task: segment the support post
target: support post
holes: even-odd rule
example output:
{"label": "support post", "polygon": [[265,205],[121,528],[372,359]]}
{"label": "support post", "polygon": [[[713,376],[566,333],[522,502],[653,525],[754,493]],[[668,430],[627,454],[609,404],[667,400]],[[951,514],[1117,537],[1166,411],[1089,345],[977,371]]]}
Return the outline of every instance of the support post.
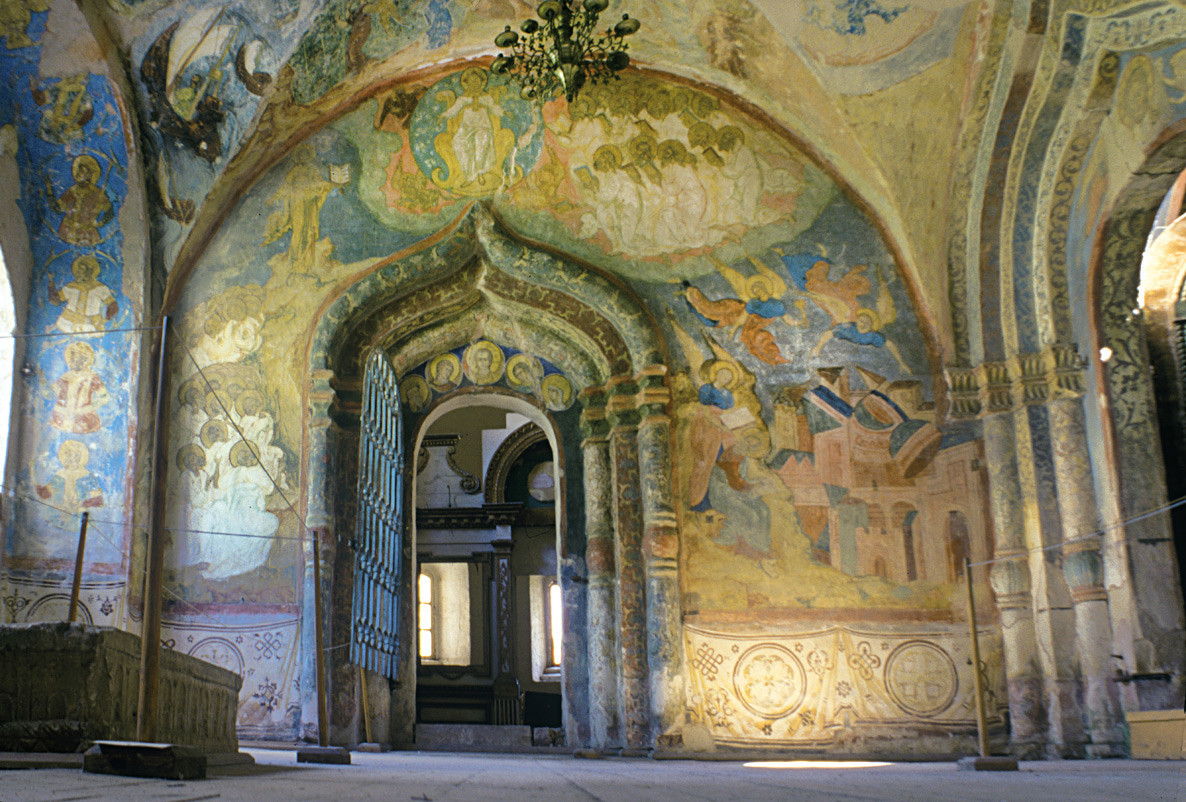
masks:
{"label": "support post", "polygon": [[618,710],[615,568],[612,511],[613,506],[609,447],[604,394],[597,393],[587,396],[582,415],[584,482],[586,545],[585,561],[588,573],[587,629],[588,637],[588,690],[591,746],[599,750],[607,750],[621,746]]}
{"label": "support post", "polygon": [[651,365],[640,374],[640,408],[642,412],[637,435],[639,472],[644,533],[643,553],[646,588],[646,630],[652,743],[659,748],[677,748],[681,746],[685,701],[682,661],[684,647],[680,615],[680,599],[678,559],[679,541],[672,486],[671,449],[672,424],[667,412],[670,394],[666,384],[666,365]]}
{"label": "support post", "polygon": [[154,424],[154,438],[146,572],[145,582],[137,720],[137,741],[156,742],[158,734],[159,678],[163,577],[163,564],[165,541],[164,525],[166,512],[168,461],[168,427],[167,423],[169,386],[167,367],[169,317],[163,316],[157,347],[158,351]]}
{"label": "support post", "polygon": [[637,385],[631,376],[611,378],[611,394],[607,404],[607,412],[611,426],[609,437],[615,544],[615,562],[618,596],[617,614],[619,631],[620,713],[624,756],[645,756],[653,745],[650,728],[651,710],[649,695],[646,582],[643,560],[643,527],[638,455],[638,435],[639,413],[636,405]]}
{"label": "support post", "polygon": [[985,702],[979,643],[973,586],[972,567],[970,562],[965,556],[964,565],[967,591],[968,617],[971,645],[971,651],[977,723],[979,756],[984,757],[989,756]]}
{"label": "support post", "polygon": [[366,683],[365,674],[365,669],[361,666],[357,666],[360,686],[360,704],[363,716],[365,737],[368,744],[373,742]]}
{"label": "support post", "polygon": [[1071,397],[1051,401],[1047,406],[1050,421],[1060,510],[1063,527],[1063,573],[1070,591],[1074,612],[1077,656],[1083,691],[1087,730],[1090,740],[1086,750],[1092,758],[1124,755],[1125,749],[1119,700],[1114,681],[1111,655],[1112,633],[1100,551],[1099,518],[1088,450],[1085,420],[1081,398]]}
{"label": "support post", "polygon": [[[1019,478],[1013,414],[990,409],[991,414],[984,418],[984,439],[995,534],[994,563],[989,572],[989,580],[993,589],[1001,625],[1002,645],[1009,712],[1010,748],[1013,755],[1022,759],[1037,759],[1045,755],[1045,731],[1042,677],[1033,610],[1034,603],[1025,537],[1024,501]],[[1008,402],[1005,410],[1011,410],[1012,402],[1007,388],[1008,374],[1005,367],[990,366],[990,376],[999,376],[996,386],[1006,385],[1006,390],[992,393],[990,399],[1004,395]]]}
{"label": "support post", "polygon": [[496,635],[496,662],[497,670],[494,682],[494,724],[519,725],[521,721],[521,697],[520,684],[516,675],[516,649],[513,575],[511,567],[512,542],[509,525],[498,526],[500,538],[490,542],[494,550],[494,592]]}
{"label": "support post", "polygon": [[68,622],[73,623],[77,620],[80,592],[89,515],[89,511],[84,511],[81,515],[79,538],[77,549],[68,616]]}
{"label": "support post", "polygon": [[314,579],[314,641],[317,688],[318,716],[318,742],[321,747],[328,746],[328,731],[329,723],[324,646],[323,606],[321,572],[321,544],[318,530],[310,530],[312,536]]}

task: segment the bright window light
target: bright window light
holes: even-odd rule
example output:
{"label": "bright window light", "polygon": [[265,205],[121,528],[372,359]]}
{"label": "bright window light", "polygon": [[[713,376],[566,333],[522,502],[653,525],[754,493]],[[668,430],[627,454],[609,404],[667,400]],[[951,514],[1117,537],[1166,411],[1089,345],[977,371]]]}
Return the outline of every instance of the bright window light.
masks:
{"label": "bright window light", "polygon": [[549,618],[551,641],[551,664],[555,666],[561,665],[562,617],[562,606],[561,589],[558,583],[552,583],[549,587]]}
{"label": "bright window light", "polygon": [[420,574],[418,580],[418,618],[419,640],[419,657],[431,659],[434,655],[433,640],[432,578],[424,574]]}

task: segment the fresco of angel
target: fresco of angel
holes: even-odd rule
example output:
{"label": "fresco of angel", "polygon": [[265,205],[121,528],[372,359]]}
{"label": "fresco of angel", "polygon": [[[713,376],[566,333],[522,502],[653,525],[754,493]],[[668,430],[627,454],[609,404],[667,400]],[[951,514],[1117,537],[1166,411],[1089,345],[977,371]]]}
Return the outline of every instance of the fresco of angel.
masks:
{"label": "fresco of angel", "polygon": [[801,325],[805,322],[803,298],[794,301],[800,316],[790,316],[784,297],[788,287],[780,275],[757,259],[749,257],[757,272],[748,276],[719,260],[711,257],[720,274],[728,280],[738,297],[710,300],[702,291],[685,281],[683,285],[685,300],[698,319],[709,326],[728,329],[731,337],[739,337],[751,355],[769,365],[785,364],[789,361],[782,353],[774,336],[767,328],[775,320],[782,319],[789,325]]}
{"label": "fresco of angel", "polygon": [[[810,352],[811,357],[817,357],[832,339],[881,348],[888,352],[908,375],[911,371],[896,345],[882,332],[897,318],[897,310],[880,267],[874,267],[875,282],[867,275],[868,265],[854,265],[835,280],[830,275],[834,263],[825,256],[813,254],[789,254],[775,249],[786,267],[793,282],[814,304],[831,318],[831,324]],[[875,300],[871,308],[859,299],[873,293]]]}
{"label": "fresco of angel", "polygon": [[689,376],[698,386],[694,398],[679,407],[680,441],[687,445],[680,458],[680,470],[687,508],[700,515],[712,528],[714,542],[748,558],[764,562],[771,558],[772,544],[769,507],[754,500],[775,485],[761,461],[770,449],[770,438],[754,388],[756,377],[711,338],[705,337],[711,356],[676,322],[669,309],[669,320],[689,363]]}

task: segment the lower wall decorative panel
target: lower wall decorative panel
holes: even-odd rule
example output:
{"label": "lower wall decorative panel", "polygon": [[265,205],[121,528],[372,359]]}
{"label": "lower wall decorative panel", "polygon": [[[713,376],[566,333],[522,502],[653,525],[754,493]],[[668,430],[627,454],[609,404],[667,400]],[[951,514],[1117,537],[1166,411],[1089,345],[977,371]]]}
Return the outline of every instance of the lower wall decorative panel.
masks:
{"label": "lower wall decorative panel", "polygon": [[299,620],[290,618],[239,623],[229,618],[223,626],[216,627],[198,622],[166,621],[162,627],[162,637],[167,647],[219,666],[240,675],[243,679],[237,709],[237,731],[244,739],[287,740],[295,738],[300,717],[299,656]]}
{"label": "lower wall decorative panel", "polygon": [[[896,739],[895,751],[927,753],[962,751],[975,736],[975,701],[969,639],[955,625],[915,631],[890,631],[834,626],[799,632],[738,634],[684,626],[690,677],[688,696],[689,722],[706,728],[719,746],[806,747],[856,751],[886,739]],[[1000,725],[1004,699],[1000,636],[987,630],[980,637],[990,723]]]}

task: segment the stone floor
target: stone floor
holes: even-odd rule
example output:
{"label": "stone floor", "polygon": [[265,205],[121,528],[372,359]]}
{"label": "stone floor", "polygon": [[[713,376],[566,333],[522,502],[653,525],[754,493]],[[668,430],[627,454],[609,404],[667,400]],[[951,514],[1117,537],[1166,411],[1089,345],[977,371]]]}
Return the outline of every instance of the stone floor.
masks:
{"label": "stone floor", "polygon": [[91,800],[196,802],[209,799],[298,802],[306,800],[417,800],[421,802],[569,800],[853,800],[1042,800],[1165,802],[1186,800],[1186,761],[1081,761],[1025,763],[1018,773],[960,772],[954,763],[909,763],[878,765],[792,763],[783,767],[720,761],[687,761],[613,758],[588,760],[571,757],[410,752],[353,755],[353,766],[298,766],[291,751],[251,750],[255,766],[225,766],[205,781],[177,782],[85,774],[75,769],[0,770],[0,799],[4,802],[71,802]]}

